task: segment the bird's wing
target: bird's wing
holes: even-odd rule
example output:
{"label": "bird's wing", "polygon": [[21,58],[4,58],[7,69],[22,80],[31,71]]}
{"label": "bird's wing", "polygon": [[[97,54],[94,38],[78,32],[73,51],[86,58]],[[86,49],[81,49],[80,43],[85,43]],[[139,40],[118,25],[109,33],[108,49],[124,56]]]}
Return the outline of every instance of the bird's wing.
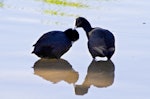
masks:
{"label": "bird's wing", "polygon": [[114,36],[110,31],[106,30],[104,30],[105,35],[104,38],[106,45],[108,49],[115,46],[114,43],[115,45],[115,40]]}
{"label": "bird's wing", "polygon": [[43,34],[33,46],[40,44],[43,44],[44,42],[44,44],[50,40],[52,38],[53,38],[54,33],[53,32],[50,32]]}
{"label": "bird's wing", "polygon": [[98,52],[102,54],[106,54],[107,52],[107,50],[112,51],[116,50],[115,49],[114,45],[115,41],[113,34],[109,31],[101,28],[97,28],[93,29],[90,33],[90,38],[89,39],[90,43],[90,47],[91,45],[93,49]]}

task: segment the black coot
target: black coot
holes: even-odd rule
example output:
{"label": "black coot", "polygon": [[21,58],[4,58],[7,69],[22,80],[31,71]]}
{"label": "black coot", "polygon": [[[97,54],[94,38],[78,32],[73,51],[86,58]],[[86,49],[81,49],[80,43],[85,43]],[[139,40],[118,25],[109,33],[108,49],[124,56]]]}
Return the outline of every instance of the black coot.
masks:
{"label": "black coot", "polygon": [[62,55],[68,51],[72,45],[72,41],[73,42],[79,39],[79,35],[77,31],[70,28],[64,31],[65,32],[61,31],[51,31],[47,33],[46,33],[42,36],[40,38],[36,43],[37,44],[32,45],[34,46],[34,49],[32,53],[36,54],[38,57],[45,58],[55,58],[59,59]]}
{"label": "black coot", "polygon": [[89,51],[91,54],[94,60],[96,56],[103,57],[107,57],[109,59],[111,58],[115,51],[115,39],[113,34],[108,30],[97,27],[96,28],[92,28],[90,24],[86,19],[82,17],[78,17],[76,20],[76,24],[75,22],[76,27],[81,27],[85,30],[88,40],[88,45]]}

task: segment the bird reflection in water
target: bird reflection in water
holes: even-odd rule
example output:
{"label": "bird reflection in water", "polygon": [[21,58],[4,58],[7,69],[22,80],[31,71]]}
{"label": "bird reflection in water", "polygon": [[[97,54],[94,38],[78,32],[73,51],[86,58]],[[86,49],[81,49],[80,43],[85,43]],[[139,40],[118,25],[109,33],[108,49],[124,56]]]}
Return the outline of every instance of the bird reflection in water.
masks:
{"label": "bird reflection in water", "polygon": [[114,74],[115,68],[113,67],[115,67],[112,61],[111,60],[105,61],[97,61],[93,60],[89,66],[87,72],[87,74],[83,83],[81,84],[83,85],[75,85],[75,91],[76,95],[83,95],[89,92],[88,91],[88,90],[90,87],[92,85],[99,88],[107,87],[113,84],[114,80]]}
{"label": "bird reflection in water", "polygon": [[77,71],[76,73],[75,69],[74,71],[72,67],[66,60],[62,59],[41,59],[36,62],[35,63],[33,69],[34,67],[34,74],[39,76],[45,79],[46,80],[51,81],[49,82],[57,83],[61,81],[64,81],[70,84],[73,83],[75,83],[78,79],[79,75]]}

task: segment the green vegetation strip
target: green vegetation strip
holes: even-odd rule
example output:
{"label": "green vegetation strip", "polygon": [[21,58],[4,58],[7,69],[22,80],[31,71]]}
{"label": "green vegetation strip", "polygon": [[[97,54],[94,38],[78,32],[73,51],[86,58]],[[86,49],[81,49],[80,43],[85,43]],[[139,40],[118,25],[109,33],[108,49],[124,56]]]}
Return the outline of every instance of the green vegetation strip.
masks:
{"label": "green vegetation strip", "polygon": [[52,4],[61,5],[65,6],[78,7],[87,7],[87,5],[75,2],[71,2],[64,0],[44,0],[44,2]]}
{"label": "green vegetation strip", "polygon": [[70,14],[64,13],[66,12],[62,12],[51,10],[44,10],[44,13],[52,15],[56,15],[65,16],[73,16],[77,17],[79,15]]}
{"label": "green vegetation strip", "polygon": [[0,3],[0,7],[3,7],[4,5],[1,1]]}

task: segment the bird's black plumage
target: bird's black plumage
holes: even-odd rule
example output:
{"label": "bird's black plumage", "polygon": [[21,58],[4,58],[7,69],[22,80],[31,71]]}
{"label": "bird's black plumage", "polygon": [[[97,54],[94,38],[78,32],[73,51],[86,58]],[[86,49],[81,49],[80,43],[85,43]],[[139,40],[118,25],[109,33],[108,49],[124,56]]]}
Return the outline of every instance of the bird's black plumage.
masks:
{"label": "bird's black plumage", "polygon": [[36,54],[38,57],[45,58],[55,58],[59,59],[62,55],[68,51],[72,45],[72,42],[77,40],[79,39],[79,35],[77,31],[72,29],[68,29],[63,32],[64,31],[51,31],[42,35],[37,42],[33,45],[34,47],[34,49],[32,53]]}
{"label": "bird's black plumage", "polygon": [[92,28],[92,27],[88,21],[88,20],[83,17],[78,17],[76,20],[76,24],[75,22],[76,27],[81,27],[85,30],[88,40],[88,47],[89,51],[94,59],[97,56],[103,57],[107,57],[109,59],[111,58],[115,51],[115,38],[113,34],[108,30],[97,27],[96,28]]}

